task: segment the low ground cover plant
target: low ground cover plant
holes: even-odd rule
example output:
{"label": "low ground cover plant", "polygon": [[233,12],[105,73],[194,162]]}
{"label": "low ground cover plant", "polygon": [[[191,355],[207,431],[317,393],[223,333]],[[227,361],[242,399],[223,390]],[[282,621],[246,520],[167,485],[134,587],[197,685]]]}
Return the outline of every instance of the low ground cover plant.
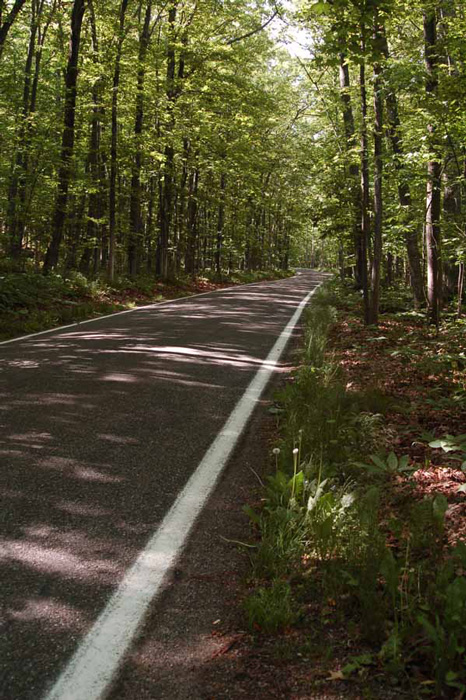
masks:
{"label": "low ground cover plant", "polygon": [[249,628],[257,635],[294,630],[297,651],[308,634],[321,634],[322,654],[339,637],[339,652],[329,656],[327,678],[306,679],[316,689],[326,682],[360,683],[371,696],[386,697],[380,686],[387,683],[405,697],[461,697],[466,691],[466,546],[464,542],[466,439],[458,428],[465,415],[461,403],[449,399],[464,390],[464,366],[449,359],[455,346],[455,358],[462,353],[456,320],[445,322],[438,334],[415,317],[406,322],[405,309],[398,311],[394,290],[387,296],[395,313],[385,314],[379,329],[364,329],[354,312],[360,302],[356,293],[333,281],[315,295],[306,319],[300,367],[277,397],[273,410],[278,419],[280,439],[259,507],[247,507],[257,538],[252,571],[253,590],[246,602]]}

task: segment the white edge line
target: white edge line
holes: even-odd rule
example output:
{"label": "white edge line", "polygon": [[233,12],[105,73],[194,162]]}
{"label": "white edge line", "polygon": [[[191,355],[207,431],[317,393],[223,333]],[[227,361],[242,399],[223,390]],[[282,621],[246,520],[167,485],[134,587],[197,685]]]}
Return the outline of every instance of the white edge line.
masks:
{"label": "white edge line", "polygon": [[277,282],[289,279],[293,279],[293,277],[287,277],[274,280],[262,280],[254,282],[226,287],[186,296],[159,302],[154,302],[150,304],[94,317],[89,319],[41,331],[26,335],[20,336],[6,340],[0,342],[0,346],[22,341],[47,334],[57,333],[63,330],[74,328],[78,328],[86,324],[125,314],[143,310],[154,309],[166,305],[189,300],[198,297],[238,289],[243,287],[263,284]]}
{"label": "white edge line", "polygon": [[318,288],[319,284],[301,302],[219,433],[160,525],[127,573],[119,586],[49,693],[45,696],[45,700],[98,700],[104,697],[119,668],[120,664],[142,624],[148,607],[160,591],[169,572],[184,547],[191,529],[215,486],[219,477],[239,439],[295,328],[307,303]]}

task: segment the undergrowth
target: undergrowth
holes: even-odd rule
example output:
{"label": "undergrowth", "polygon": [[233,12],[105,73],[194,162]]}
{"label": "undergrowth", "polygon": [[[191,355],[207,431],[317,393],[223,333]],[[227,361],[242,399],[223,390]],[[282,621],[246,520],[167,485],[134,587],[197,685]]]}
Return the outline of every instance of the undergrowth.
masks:
{"label": "undergrowth", "polygon": [[[421,467],[407,454],[396,453],[392,444],[395,438],[387,417],[393,409],[393,398],[374,388],[354,390],[328,346],[328,338],[337,316],[335,302],[341,307],[358,303],[355,293],[352,300],[333,282],[315,295],[306,317],[300,368],[277,398],[273,411],[279,419],[280,443],[274,451],[275,471],[267,479],[260,509],[246,508],[259,538],[252,562],[255,587],[246,604],[249,627],[256,633],[284,631],[294,624],[296,628],[319,625],[324,611],[330,606],[332,623],[346,634],[357,629],[351,643],[355,651],[362,646],[365,654],[348,655],[338,679],[383,677],[412,697],[443,696],[466,693],[466,544],[448,548],[444,532],[449,501],[441,491],[416,496],[413,475]],[[442,442],[430,436],[432,449],[457,450],[459,460],[466,456],[466,436],[447,436]],[[397,296],[392,290],[385,301],[397,313],[405,313],[406,295]]]}

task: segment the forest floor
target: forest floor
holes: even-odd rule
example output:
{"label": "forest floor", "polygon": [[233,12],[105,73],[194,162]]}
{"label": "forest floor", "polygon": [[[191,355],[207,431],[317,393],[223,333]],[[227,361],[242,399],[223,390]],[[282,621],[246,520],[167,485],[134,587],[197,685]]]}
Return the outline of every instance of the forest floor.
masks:
{"label": "forest floor", "polygon": [[44,276],[31,273],[0,273],[0,341],[81,321],[150,304],[186,297],[231,286],[286,277],[293,273],[278,271],[262,271],[250,272],[239,271],[219,277],[213,273],[203,276],[178,278],[170,281],[163,280],[148,276],[141,276],[133,279],[121,278],[110,284],[102,280],[89,280],[78,273],[66,280],[57,275]]}
{"label": "forest floor", "polygon": [[[284,379],[285,387],[270,410],[277,416],[277,429],[269,441],[269,475],[262,476],[265,486],[251,494],[248,508],[254,535],[249,540],[252,564],[247,581],[236,589],[242,617],[232,644],[212,662],[206,677],[222,679],[205,697],[308,698],[324,699],[465,697],[466,547],[466,434],[466,363],[465,320],[447,316],[438,332],[426,324],[423,315],[412,310],[410,296],[401,290],[384,292],[379,327],[363,327],[359,295],[336,286],[330,295],[337,312],[327,330],[325,359],[309,369],[311,357],[301,354],[295,368]],[[286,456],[293,444],[299,446],[299,464]],[[316,470],[312,449],[327,450]],[[272,448],[280,446],[280,471],[276,471]],[[299,404],[305,395],[321,417]],[[324,376],[326,402],[319,395],[319,384]],[[313,342],[308,332],[305,339],[309,349]],[[320,433],[310,439],[306,430]],[[361,499],[355,507],[350,498]]]}

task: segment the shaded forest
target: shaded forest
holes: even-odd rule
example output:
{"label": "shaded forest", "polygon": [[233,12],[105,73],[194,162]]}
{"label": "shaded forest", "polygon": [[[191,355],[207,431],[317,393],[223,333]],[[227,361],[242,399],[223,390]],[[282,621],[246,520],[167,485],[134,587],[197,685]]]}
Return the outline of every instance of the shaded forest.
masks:
{"label": "shaded forest", "polygon": [[458,1],[354,0],[269,4],[230,1],[80,0],[2,0],[0,27],[0,236],[4,271],[31,271],[107,279],[145,274],[171,279],[205,273],[283,269],[300,264],[338,269],[342,277],[351,278],[363,294],[365,322],[377,324],[381,286],[397,281],[410,287],[417,308],[426,308],[431,323],[438,325],[442,308],[456,297],[459,315],[464,291],[465,220],[465,11]]}
{"label": "shaded forest", "polygon": [[410,286],[417,306],[427,306],[429,319],[438,326],[441,307],[457,293],[460,314],[463,292],[465,236],[464,209],[465,166],[465,16],[463,4],[453,0],[416,2],[368,0],[362,2],[334,1],[303,4],[300,15],[302,24],[310,30],[310,57],[300,62],[311,87],[312,98],[318,117],[312,164],[312,207],[314,220],[320,235],[333,241],[342,278],[352,272],[357,286],[363,291],[365,323],[377,323],[381,282],[390,285],[395,279]]}
{"label": "shaded forest", "polygon": [[306,174],[302,143],[308,140],[308,126],[299,120],[303,106],[294,68],[286,52],[276,46],[266,29],[278,12],[259,3],[231,2],[155,2],[151,0],[75,0],[26,0],[1,3],[0,57],[0,241],[8,270],[33,269],[69,275],[73,270],[88,276],[156,274],[166,278],[208,270],[288,268],[292,238],[304,222]]}

